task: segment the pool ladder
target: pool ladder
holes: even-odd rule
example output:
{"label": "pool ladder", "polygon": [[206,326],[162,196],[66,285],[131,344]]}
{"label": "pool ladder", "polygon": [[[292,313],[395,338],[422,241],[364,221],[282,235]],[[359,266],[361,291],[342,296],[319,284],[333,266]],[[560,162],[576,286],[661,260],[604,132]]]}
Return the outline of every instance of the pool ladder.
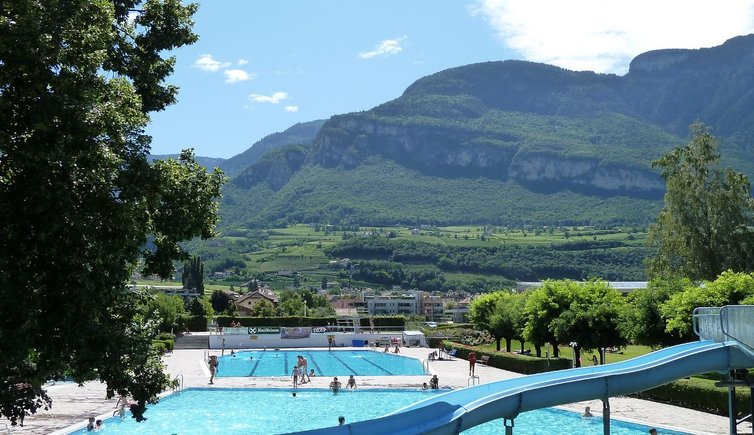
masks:
{"label": "pool ladder", "polygon": [[424,368],[425,372],[429,373],[429,365],[430,361],[427,359],[423,359],[422,362],[423,370]]}
{"label": "pool ladder", "polygon": [[180,393],[183,391],[184,387],[184,378],[183,374],[179,373],[174,379],[173,381],[173,385],[172,390],[174,394],[176,393]]}
{"label": "pool ladder", "polygon": [[470,386],[480,384],[480,379],[478,375],[474,375],[469,377],[467,382],[467,386]]}

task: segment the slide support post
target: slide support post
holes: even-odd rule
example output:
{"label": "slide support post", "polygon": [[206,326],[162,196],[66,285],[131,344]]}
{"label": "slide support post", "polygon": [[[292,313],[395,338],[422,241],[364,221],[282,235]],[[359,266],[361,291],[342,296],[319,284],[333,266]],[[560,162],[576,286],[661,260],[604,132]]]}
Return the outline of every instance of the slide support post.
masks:
{"label": "slide support post", "polygon": [[729,420],[729,431],[730,435],[737,435],[737,414],[735,396],[735,387],[729,385],[728,390],[728,398]]}
{"label": "slide support post", "polygon": [[610,410],[609,397],[605,397],[602,401],[603,405],[603,417],[602,415],[603,423],[603,435],[610,435]]}
{"label": "slide support post", "polygon": [[512,419],[504,418],[505,431],[505,435],[513,435],[514,420]]}

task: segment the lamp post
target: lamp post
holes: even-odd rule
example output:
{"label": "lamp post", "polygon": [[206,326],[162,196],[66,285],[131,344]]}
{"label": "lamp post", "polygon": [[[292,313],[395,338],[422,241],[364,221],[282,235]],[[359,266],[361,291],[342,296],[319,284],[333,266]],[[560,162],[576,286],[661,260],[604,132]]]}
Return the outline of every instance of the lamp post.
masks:
{"label": "lamp post", "polygon": [[572,347],[572,351],[573,357],[572,366],[573,368],[577,367],[577,364],[576,349],[578,345],[577,342],[574,341],[569,343],[569,346]]}

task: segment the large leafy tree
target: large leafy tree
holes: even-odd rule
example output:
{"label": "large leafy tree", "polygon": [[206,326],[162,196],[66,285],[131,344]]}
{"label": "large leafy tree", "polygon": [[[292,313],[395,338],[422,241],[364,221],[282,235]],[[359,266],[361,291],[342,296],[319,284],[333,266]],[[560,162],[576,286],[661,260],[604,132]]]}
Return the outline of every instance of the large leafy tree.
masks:
{"label": "large leafy tree", "polygon": [[692,315],[695,307],[718,307],[726,305],[747,304],[754,303],[754,275],[740,272],[724,271],[716,280],[699,285],[693,285],[687,281],[683,291],[675,293],[666,301],[660,305],[661,316],[666,319],[666,332],[680,341],[689,341],[695,339],[692,323]]}
{"label": "large leafy tree", "polygon": [[220,171],[209,174],[195,162],[192,151],[183,152],[179,159],[148,163],[149,139],[144,130],[150,114],[174,103],[177,89],[163,82],[173,70],[174,58],[163,58],[163,52],[194,42],[192,15],[197,7],[172,0],[16,0],[0,3],[0,231],[0,301],[0,341],[3,347],[0,363],[0,412],[15,424],[18,418],[51,403],[42,387],[45,381],[67,375],[79,382],[100,379],[107,384],[107,395],[128,394],[137,402],[131,409],[136,419],[142,419],[146,403],[153,402],[169,381],[149,342],[155,329],[140,312],[146,301],[139,293],[126,291],[127,280],[140,262],[146,274],[171,275],[174,261],[187,259],[178,242],[195,237],[212,237],[217,217],[217,199],[224,177]]}
{"label": "large leafy tree", "polygon": [[693,124],[691,128],[692,138],[688,144],[674,149],[653,163],[653,167],[659,168],[667,185],[664,208],[660,212],[657,222],[650,226],[648,241],[656,248],[656,253],[649,263],[649,272],[652,277],[685,277],[693,280],[700,279],[712,280],[725,270],[750,271],[754,268],[754,203],[748,178],[744,175],[731,170],[719,168],[718,141],[703,124]]}
{"label": "large leafy tree", "polygon": [[[580,365],[580,350],[593,350],[627,344],[627,340],[620,330],[621,317],[625,309],[625,301],[618,291],[609,287],[607,281],[594,280],[584,283],[576,283],[569,306],[550,324],[550,329],[560,343],[574,342],[575,360]],[[601,363],[604,356],[600,353]]]}
{"label": "large leafy tree", "polygon": [[683,339],[676,335],[666,332],[666,319],[662,316],[661,305],[667,301],[675,294],[683,291],[685,287],[691,286],[691,282],[687,279],[657,279],[650,282],[646,289],[639,289],[627,295],[627,307],[622,314],[620,327],[623,333],[632,343],[656,347],[673,345],[681,343]]}
{"label": "large leafy tree", "polygon": [[553,354],[555,358],[559,357],[558,340],[552,328],[552,324],[562,313],[568,309],[575,294],[578,290],[578,283],[570,280],[545,280],[540,288],[530,292],[527,298],[525,307],[526,325],[524,331],[525,338],[534,344],[537,357],[541,357],[541,347],[546,344],[550,344],[553,349]]}

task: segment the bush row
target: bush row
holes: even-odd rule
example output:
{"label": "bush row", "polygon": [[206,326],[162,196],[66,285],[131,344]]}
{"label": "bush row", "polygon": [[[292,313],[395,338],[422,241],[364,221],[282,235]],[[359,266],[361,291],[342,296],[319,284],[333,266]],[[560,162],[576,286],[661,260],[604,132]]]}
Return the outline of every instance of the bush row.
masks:
{"label": "bush row", "polygon": [[524,374],[532,374],[557,370],[566,369],[571,367],[571,360],[563,358],[539,358],[531,356],[508,353],[491,353],[472,346],[467,346],[453,342],[444,342],[445,349],[449,349],[453,348],[457,349],[456,356],[464,359],[468,359],[468,354],[473,351],[475,352],[477,361],[480,361],[482,356],[488,355],[490,358],[487,364],[492,367]]}
{"label": "bush row", "polygon": [[[714,386],[714,380],[694,378],[678,380],[656,388],[637,393],[635,397],[666,403],[710,413],[728,416],[727,402],[728,398],[728,389]],[[739,417],[750,413],[751,393],[749,388],[736,388],[736,405]]]}
{"label": "bush row", "polygon": [[[249,317],[227,316],[217,316],[215,319],[218,325],[224,327],[229,327],[232,322],[239,322],[243,327],[262,326],[300,327],[313,326],[335,326],[337,322],[335,317],[297,317],[293,316],[283,317]],[[405,317],[401,316],[381,316],[372,318],[375,327],[401,327],[405,326]],[[360,323],[361,327],[370,327],[370,322],[369,318],[361,318]],[[190,328],[191,332],[195,330]]]}

